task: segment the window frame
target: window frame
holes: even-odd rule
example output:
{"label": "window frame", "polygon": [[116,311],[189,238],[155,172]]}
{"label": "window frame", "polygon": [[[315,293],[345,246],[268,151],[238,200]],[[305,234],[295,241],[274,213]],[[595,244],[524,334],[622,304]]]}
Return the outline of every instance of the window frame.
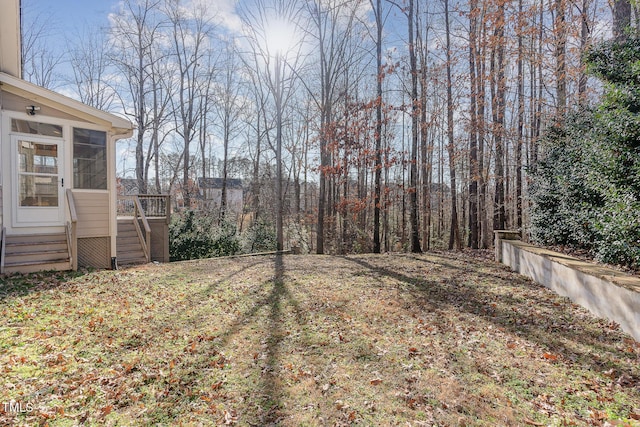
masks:
{"label": "window frame", "polygon": [[[108,134],[106,131],[76,126],[72,126],[71,132],[72,152],[71,160],[72,168],[72,188],[80,190],[108,190],[109,186],[108,161]],[[79,172],[80,162],[85,163],[85,168],[90,169],[88,172]],[[77,132],[86,132],[88,141],[78,141],[82,136]],[[101,142],[93,143],[92,141],[96,135],[100,135]],[[87,156],[87,152],[92,153]],[[98,179],[100,173],[102,177]]]}

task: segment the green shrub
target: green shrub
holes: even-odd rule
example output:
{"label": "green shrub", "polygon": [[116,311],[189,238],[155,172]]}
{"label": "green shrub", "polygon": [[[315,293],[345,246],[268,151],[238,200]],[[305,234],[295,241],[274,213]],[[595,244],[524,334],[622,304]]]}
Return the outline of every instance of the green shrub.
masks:
{"label": "green shrub", "polygon": [[235,225],[228,223],[224,223],[218,226],[214,217],[205,213],[190,210],[174,214],[169,227],[170,249],[170,260],[175,261],[233,255],[240,251],[240,244],[237,234]]}
{"label": "green shrub", "polygon": [[263,219],[258,219],[244,234],[244,248],[245,252],[251,253],[273,251],[277,250],[277,241],[275,225]]}
{"label": "green shrub", "polygon": [[227,256],[234,255],[240,252],[241,246],[239,238],[237,234],[237,227],[233,224],[229,222],[224,222],[212,231],[212,239],[211,256]]}
{"label": "green shrub", "polygon": [[592,185],[595,179],[594,171],[590,166],[593,155],[593,147],[590,139],[593,127],[593,114],[589,111],[582,111],[569,116],[562,127],[557,126],[547,131],[542,141],[542,145],[545,155],[530,174],[533,179],[530,189],[532,203],[531,222],[531,234],[534,241],[544,244],[558,244],[591,249],[598,239],[594,223],[598,211],[604,203],[603,196],[600,190]]}
{"label": "green shrub", "polygon": [[597,46],[586,56],[591,72],[604,80],[606,90],[602,103],[592,111],[582,111],[568,116],[562,125],[549,129],[542,141],[544,157],[530,174],[532,206],[532,239],[543,244],[562,244],[587,249],[599,260],[640,269],[640,39],[636,36],[622,42],[608,41]]}

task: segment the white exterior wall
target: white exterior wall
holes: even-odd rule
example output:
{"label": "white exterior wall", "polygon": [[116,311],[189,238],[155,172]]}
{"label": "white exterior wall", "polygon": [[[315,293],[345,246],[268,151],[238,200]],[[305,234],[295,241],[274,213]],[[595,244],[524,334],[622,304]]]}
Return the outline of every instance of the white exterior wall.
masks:
{"label": "white exterior wall", "polygon": [[[236,188],[227,188],[227,209],[231,212],[238,214],[241,214],[243,209],[243,190]],[[222,194],[222,190],[217,188],[213,189],[206,189],[206,202],[209,208],[215,209],[221,207]]]}
{"label": "white exterior wall", "polygon": [[21,77],[20,41],[19,32],[20,25],[19,0],[0,0],[0,32],[0,72],[4,72],[15,77]]}

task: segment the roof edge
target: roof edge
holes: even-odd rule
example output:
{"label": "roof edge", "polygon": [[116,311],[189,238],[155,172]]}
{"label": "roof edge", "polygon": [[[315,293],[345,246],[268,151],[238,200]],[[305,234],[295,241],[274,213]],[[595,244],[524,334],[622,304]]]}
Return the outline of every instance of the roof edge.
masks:
{"label": "roof edge", "polygon": [[81,102],[32,83],[15,77],[0,71],[0,84],[11,86],[15,88],[32,94],[50,101],[60,106],[62,111],[69,112],[73,115],[88,116],[92,117],[97,121],[104,122],[108,122],[117,134],[129,134],[134,128],[132,124],[129,120],[85,104]]}

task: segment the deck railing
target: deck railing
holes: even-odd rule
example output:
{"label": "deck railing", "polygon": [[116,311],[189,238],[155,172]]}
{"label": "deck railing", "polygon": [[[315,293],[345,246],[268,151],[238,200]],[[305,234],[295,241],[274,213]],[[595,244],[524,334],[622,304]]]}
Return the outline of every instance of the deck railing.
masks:
{"label": "deck railing", "polygon": [[147,218],[165,218],[168,224],[170,220],[171,212],[170,195],[128,195],[126,196],[118,196],[117,207],[117,216],[136,216],[136,209],[141,209]]}
{"label": "deck railing", "polygon": [[[134,216],[134,224],[147,262],[150,262],[150,256],[151,244],[150,240],[151,234],[151,230],[148,222],[147,217],[143,208],[139,197],[134,198],[135,205],[133,214]],[[142,223],[142,227],[140,226],[140,222]]]}
{"label": "deck railing", "polygon": [[77,245],[78,241],[77,236],[77,225],[78,219],[74,196],[71,189],[67,189],[66,194],[67,206],[69,210],[70,220],[67,224],[66,228],[69,257],[71,261],[71,266],[73,271],[77,271],[78,267],[78,252]]}

